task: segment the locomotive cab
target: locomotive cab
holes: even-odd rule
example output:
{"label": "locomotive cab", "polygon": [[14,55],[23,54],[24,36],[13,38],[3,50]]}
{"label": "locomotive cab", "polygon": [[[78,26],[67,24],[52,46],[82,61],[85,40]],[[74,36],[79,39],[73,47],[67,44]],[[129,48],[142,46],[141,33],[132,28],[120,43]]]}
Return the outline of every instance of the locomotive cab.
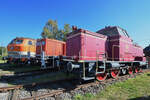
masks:
{"label": "locomotive cab", "polygon": [[36,47],[35,48],[36,40],[27,38],[16,38],[14,39],[8,44],[7,49],[8,53],[8,57],[6,58],[8,58],[8,62],[19,63],[27,63],[27,62],[30,58],[34,58],[35,57],[35,53]]}
{"label": "locomotive cab", "polygon": [[133,41],[128,34],[126,30],[123,29],[118,26],[107,26],[109,27],[105,27],[105,28],[98,31],[97,32],[97,33],[102,34],[108,36],[108,43],[109,47],[107,51],[109,60],[116,61],[142,61],[143,59],[143,54],[144,56],[143,49],[141,47],[134,43],[133,42]]}

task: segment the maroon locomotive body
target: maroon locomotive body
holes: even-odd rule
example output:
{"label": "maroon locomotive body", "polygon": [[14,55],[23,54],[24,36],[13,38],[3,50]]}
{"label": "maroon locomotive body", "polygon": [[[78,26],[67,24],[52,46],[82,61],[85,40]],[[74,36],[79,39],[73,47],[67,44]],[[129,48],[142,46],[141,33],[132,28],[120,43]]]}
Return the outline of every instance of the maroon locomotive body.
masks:
{"label": "maroon locomotive body", "polygon": [[73,32],[71,32],[67,37],[66,48],[66,52],[67,60],[65,57],[64,61],[66,66],[67,71],[72,73],[76,73],[80,78],[84,80],[97,79],[100,81],[104,80],[107,76],[109,73],[114,79],[118,76],[120,72],[123,74],[127,74],[127,73],[131,74],[134,72],[140,72],[140,71],[142,67],[147,65],[144,55],[143,50],[140,46],[134,44],[133,41],[125,30],[117,26],[112,26],[114,27],[107,27],[96,32],[92,32],[82,29],[78,29],[75,27],[73,27]]}
{"label": "maroon locomotive body", "polygon": [[108,55],[108,59],[110,60],[119,61],[143,61],[144,59],[143,55],[144,57],[143,49],[139,46],[133,43],[133,40],[131,39],[126,31],[126,30],[123,29],[117,26],[113,26],[115,27],[107,27],[103,29],[98,31],[97,33],[102,34],[108,36],[108,47],[109,47],[107,51]]}
{"label": "maroon locomotive body", "polygon": [[65,55],[69,56],[73,56],[76,60],[88,60],[92,61],[99,60],[103,60],[103,54],[105,54],[106,50],[105,46],[107,46],[106,44],[107,36],[102,35],[100,34],[96,34],[96,33],[81,29],[77,30],[76,30],[70,34],[69,35],[71,36],[68,36],[66,44],[67,44],[67,54]]}
{"label": "maroon locomotive body", "polygon": [[104,53],[107,57],[107,60],[114,61],[145,61],[143,50],[141,47],[136,44],[133,43],[132,40],[124,29],[114,26],[116,27],[107,27],[104,29],[97,31],[97,33],[96,33],[81,29],[75,30],[70,34],[68,35],[67,42],[67,56],[73,57],[79,60],[103,60],[103,57]]}

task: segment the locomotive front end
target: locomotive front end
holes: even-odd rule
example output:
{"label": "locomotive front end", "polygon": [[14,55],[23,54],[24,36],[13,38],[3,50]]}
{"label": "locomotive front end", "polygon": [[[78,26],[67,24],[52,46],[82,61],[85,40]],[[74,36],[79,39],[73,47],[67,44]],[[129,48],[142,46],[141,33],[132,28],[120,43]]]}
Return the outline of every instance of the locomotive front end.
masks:
{"label": "locomotive front end", "polygon": [[103,59],[104,61],[106,48],[105,46],[107,37],[103,35],[97,33],[82,29],[78,29],[74,27],[73,28],[73,32],[69,33],[67,37],[66,46],[66,58],[63,59],[63,60],[65,64],[65,69],[67,73],[75,74],[77,77],[78,78],[85,81],[86,80],[96,79],[95,78],[96,74],[98,70],[97,71],[98,65],[103,73],[105,71],[104,66]]}
{"label": "locomotive front end", "polygon": [[36,41],[32,39],[20,38],[16,38],[14,39],[9,43],[7,47],[8,55],[7,60],[8,58],[8,62],[12,62],[17,64],[20,63],[27,63],[30,58],[34,58],[35,56],[35,48],[36,50],[35,45],[35,43]]}

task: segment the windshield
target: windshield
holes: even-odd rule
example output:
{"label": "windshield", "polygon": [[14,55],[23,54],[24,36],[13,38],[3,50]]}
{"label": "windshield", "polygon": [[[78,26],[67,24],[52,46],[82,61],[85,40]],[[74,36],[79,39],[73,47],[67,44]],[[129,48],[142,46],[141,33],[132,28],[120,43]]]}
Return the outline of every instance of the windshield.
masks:
{"label": "windshield", "polygon": [[35,44],[38,46],[45,45],[45,41],[39,41]]}
{"label": "windshield", "polygon": [[117,27],[119,28],[117,28],[119,33],[121,34],[119,35],[125,35],[123,36],[129,37],[129,36],[125,30],[121,28]]}
{"label": "windshield", "polygon": [[42,45],[41,44],[41,42],[39,41],[35,44],[38,46]]}
{"label": "windshield", "polygon": [[10,44],[22,44],[23,42],[23,40],[14,39],[16,40],[12,40]]}

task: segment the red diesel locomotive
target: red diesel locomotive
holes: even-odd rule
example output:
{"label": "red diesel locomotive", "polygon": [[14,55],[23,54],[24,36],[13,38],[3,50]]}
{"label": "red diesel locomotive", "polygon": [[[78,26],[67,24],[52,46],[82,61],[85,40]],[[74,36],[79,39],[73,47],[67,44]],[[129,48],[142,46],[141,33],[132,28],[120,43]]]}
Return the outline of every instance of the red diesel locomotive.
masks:
{"label": "red diesel locomotive", "polygon": [[139,46],[133,43],[132,39],[129,36],[127,32],[123,29],[117,26],[112,26],[114,27],[106,27],[96,32],[91,32],[87,30],[82,29],[78,29],[75,27],[73,27],[73,32],[72,32],[67,36],[66,47],[66,58],[63,58],[64,65],[66,66],[67,72],[73,73],[77,75],[83,80],[88,80],[95,79],[95,78],[100,81],[104,81],[109,73],[114,79],[118,76],[120,72],[123,74],[127,74],[127,73],[131,74],[134,72],[138,72],[140,71],[142,67],[147,65],[143,52],[143,49]]}
{"label": "red diesel locomotive", "polygon": [[65,56],[66,54],[66,43],[62,41],[51,39],[47,39],[48,38],[44,39],[39,39],[37,40],[36,51],[36,58],[38,61],[39,62],[40,62],[42,68],[51,68],[62,67],[60,66],[59,57],[61,56]]}

